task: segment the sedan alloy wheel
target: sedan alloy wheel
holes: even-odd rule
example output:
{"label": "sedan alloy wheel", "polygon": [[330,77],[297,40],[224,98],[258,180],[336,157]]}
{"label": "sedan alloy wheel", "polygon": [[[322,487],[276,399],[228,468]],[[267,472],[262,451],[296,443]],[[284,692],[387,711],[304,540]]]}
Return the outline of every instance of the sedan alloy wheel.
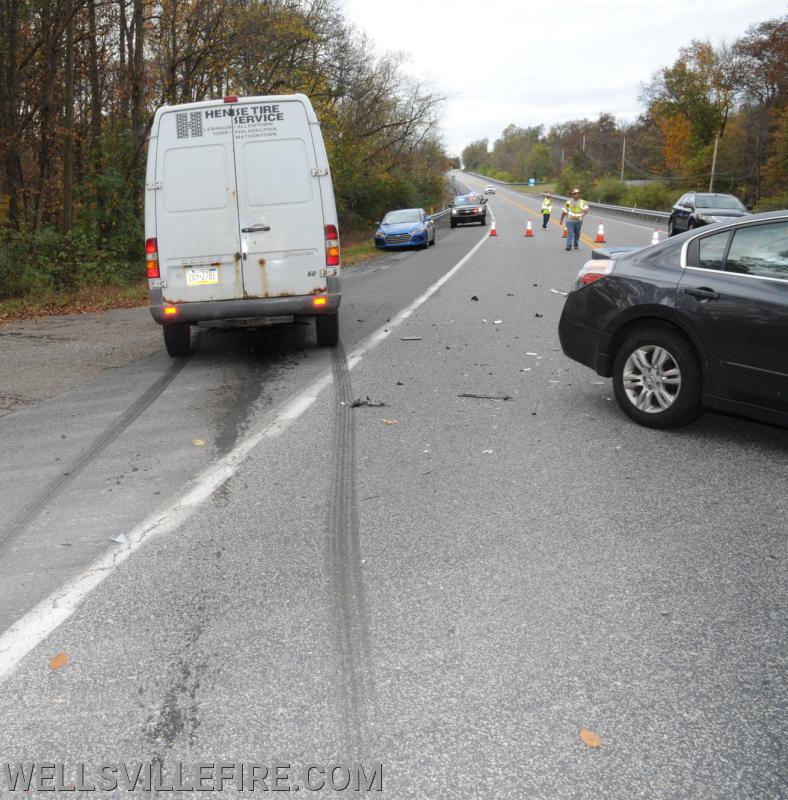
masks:
{"label": "sedan alloy wheel", "polygon": [[632,332],[617,351],[613,367],[613,381],[616,398],[623,411],[636,422],[649,427],[662,428],[684,425],[696,419],[701,412],[701,375],[695,351],[686,339],[672,327],[655,324],[646,326]]}

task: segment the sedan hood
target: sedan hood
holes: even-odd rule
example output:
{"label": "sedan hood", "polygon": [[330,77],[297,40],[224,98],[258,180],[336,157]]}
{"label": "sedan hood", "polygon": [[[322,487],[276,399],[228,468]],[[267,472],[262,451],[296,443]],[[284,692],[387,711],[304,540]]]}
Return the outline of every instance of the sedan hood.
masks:
{"label": "sedan hood", "polygon": [[408,233],[416,228],[424,226],[422,222],[409,222],[385,224],[381,224],[378,229],[378,232],[385,234],[393,234]]}
{"label": "sedan hood", "polygon": [[742,211],[735,209],[728,209],[712,208],[698,207],[696,210],[696,214],[700,214],[704,216],[717,218],[721,221],[750,215],[750,211]]}

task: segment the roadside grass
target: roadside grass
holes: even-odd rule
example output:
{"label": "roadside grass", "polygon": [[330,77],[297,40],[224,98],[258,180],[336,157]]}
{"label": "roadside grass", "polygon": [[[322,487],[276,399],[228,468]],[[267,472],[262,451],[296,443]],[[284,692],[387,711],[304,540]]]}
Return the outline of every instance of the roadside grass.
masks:
{"label": "roadside grass", "polygon": [[508,187],[525,194],[536,195],[540,196],[546,192],[549,192],[553,194],[556,192],[556,182],[546,182],[533,187],[525,186],[516,186]]}
{"label": "roadside grass", "polygon": [[23,297],[0,300],[0,322],[41,317],[87,313],[119,308],[130,308],[145,305],[148,300],[147,284],[145,279],[130,285],[93,285],[70,291],[44,292]]}
{"label": "roadside grass", "polygon": [[348,246],[343,246],[341,252],[341,262],[343,267],[351,267],[355,265],[380,256],[382,255],[381,251],[377,249],[373,243],[368,241]]}

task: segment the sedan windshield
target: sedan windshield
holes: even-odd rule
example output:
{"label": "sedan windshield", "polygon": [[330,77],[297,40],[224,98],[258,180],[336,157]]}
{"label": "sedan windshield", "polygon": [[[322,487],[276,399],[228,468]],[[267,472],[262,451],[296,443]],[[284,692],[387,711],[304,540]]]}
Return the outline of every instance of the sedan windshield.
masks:
{"label": "sedan windshield", "polygon": [[392,224],[399,223],[420,222],[421,220],[421,215],[419,209],[404,209],[387,213],[382,222],[382,224]]}
{"label": "sedan windshield", "polygon": [[745,207],[738,199],[731,195],[698,194],[696,197],[696,205],[698,208],[721,209],[731,209],[739,211],[746,211]]}

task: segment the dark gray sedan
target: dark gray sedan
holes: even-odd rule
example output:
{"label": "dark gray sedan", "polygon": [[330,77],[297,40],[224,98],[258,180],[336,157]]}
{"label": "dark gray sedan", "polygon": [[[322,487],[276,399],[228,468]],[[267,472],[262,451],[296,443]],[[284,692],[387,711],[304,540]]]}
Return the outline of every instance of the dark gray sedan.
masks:
{"label": "dark gray sedan", "polygon": [[689,192],[680,198],[673,207],[668,222],[668,232],[670,236],[708,224],[731,221],[736,218],[749,215],[751,211],[734,195],[722,193],[711,193]]}
{"label": "dark gray sedan", "polygon": [[623,411],[638,423],[657,429],[691,423],[705,407],[788,427],[788,210],[744,217],[735,222],[710,225],[633,252],[617,254],[617,258],[589,260],[582,269],[566,302],[559,325],[560,340],[565,355],[612,379],[616,397]]}

